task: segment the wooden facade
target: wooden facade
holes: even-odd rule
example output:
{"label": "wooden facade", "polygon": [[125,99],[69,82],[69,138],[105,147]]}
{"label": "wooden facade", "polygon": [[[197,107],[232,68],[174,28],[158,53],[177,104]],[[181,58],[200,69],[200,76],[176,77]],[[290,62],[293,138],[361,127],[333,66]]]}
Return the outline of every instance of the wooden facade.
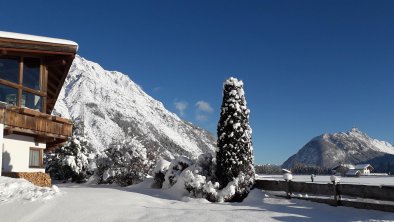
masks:
{"label": "wooden facade", "polygon": [[[17,40],[2,38],[0,36],[0,57],[13,56],[20,58],[21,67],[19,71],[21,76],[23,71],[23,58],[28,57],[39,58],[41,61],[41,76],[42,86],[41,90],[34,90],[27,87],[23,86],[22,82],[16,83],[5,80],[0,78],[0,84],[15,88],[16,88],[20,91],[24,91],[38,95],[44,98],[43,104],[45,113],[50,114],[53,109],[61,89],[76,53],[77,46],[62,45],[50,43],[36,42],[24,40]],[[19,95],[18,104],[21,104],[21,98]]]}
{"label": "wooden facade", "polygon": [[[8,73],[0,68],[0,87],[5,87],[9,90],[16,92],[9,95],[7,91],[8,98],[13,98],[12,104],[8,101],[0,101],[0,124],[4,124],[4,135],[19,134],[34,137],[37,142],[46,143],[48,149],[66,141],[71,134],[72,130],[72,123],[67,119],[50,115],[52,111],[76,53],[78,46],[76,43],[66,40],[54,39],[45,37],[33,36],[23,34],[0,32],[0,57],[3,61],[10,60],[15,63],[19,63],[18,71],[13,70],[12,75]],[[29,73],[25,73],[26,60],[34,58],[38,63],[36,67],[39,73],[39,83],[35,82],[39,87],[30,87],[24,83],[25,77],[29,77]],[[35,98],[28,100],[38,104],[33,107],[27,108],[27,95]],[[18,79],[10,80],[5,77],[13,76]]]}
{"label": "wooden facade", "polygon": [[4,126],[5,135],[15,133],[32,136],[34,136],[38,142],[43,142],[52,144],[57,143],[61,143],[67,140],[68,137],[71,136],[72,130],[72,124],[70,120],[54,116],[29,109],[10,106],[4,105],[0,105],[0,123],[5,125]]}

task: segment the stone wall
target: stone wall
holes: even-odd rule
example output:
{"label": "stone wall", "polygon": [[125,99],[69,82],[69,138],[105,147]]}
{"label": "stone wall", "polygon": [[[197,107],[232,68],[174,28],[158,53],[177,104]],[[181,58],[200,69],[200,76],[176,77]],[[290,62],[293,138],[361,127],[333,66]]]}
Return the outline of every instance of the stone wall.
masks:
{"label": "stone wall", "polygon": [[4,172],[3,171],[2,176],[5,176],[15,178],[21,178],[25,179],[34,184],[38,186],[45,187],[50,187],[52,186],[51,181],[51,179],[49,175],[45,173],[39,172]]}

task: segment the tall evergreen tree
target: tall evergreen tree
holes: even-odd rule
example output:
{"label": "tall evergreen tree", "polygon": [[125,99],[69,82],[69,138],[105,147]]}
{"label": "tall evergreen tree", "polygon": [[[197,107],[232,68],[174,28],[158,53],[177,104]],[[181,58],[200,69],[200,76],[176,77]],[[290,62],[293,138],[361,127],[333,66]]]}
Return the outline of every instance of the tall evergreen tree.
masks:
{"label": "tall evergreen tree", "polygon": [[78,120],[74,120],[73,132],[72,135],[63,146],[55,150],[55,153],[47,154],[46,158],[47,164],[47,172],[49,172],[53,178],[66,181],[70,179],[73,182],[85,182],[93,173],[93,166],[94,156],[92,148],[85,135],[84,135],[82,122]]}
{"label": "tall evergreen tree", "polygon": [[217,144],[218,148],[216,156],[216,176],[221,188],[225,187],[229,182],[234,181],[239,185],[236,188],[236,195],[231,199],[235,201],[242,200],[248,193],[250,188],[253,186],[255,174],[253,161],[254,162],[251,134],[252,131],[249,125],[249,115],[250,111],[247,107],[243,86],[243,82],[235,78],[232,77],[225,81],[223,89],[223,102],[222,102],[220,119],[218,123],[217,132],[218,140]]}

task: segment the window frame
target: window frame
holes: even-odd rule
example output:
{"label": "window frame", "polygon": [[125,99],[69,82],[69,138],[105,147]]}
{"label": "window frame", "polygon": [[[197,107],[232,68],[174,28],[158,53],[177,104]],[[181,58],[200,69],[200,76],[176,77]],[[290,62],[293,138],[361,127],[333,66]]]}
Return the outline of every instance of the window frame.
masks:
{"label": "window frame", "polygon": [[[34,147],[30,147],[29,150],[29,164],[28,162],[29,168],[42,168],[44,167],[43,160],[43,149],[41,148]],[[31,165],[31,151],[38,151],[39,153],[39,165],[37,166]]]}
{"label": "window frame", "polygon": [[[18,53],[8,54],[2,56],[6,57],[17,57],[19,60],[19,72],[18,83],[14,83],[14,82],[3,79],[0,78],[0,84],[13,88],[17,89],[17,106],[22,108],[22,96],[23,92],[27,92],[42,97],[41,107],[40,112],[46,113],[47,95],[47,71],[44,64],[44,60],[42,56],[32,54]],[[40,90],[30,88],[23,85],[24,58],[38,58],[40,61],[40,78],[39,82],[40,86]],[[28,106],[27,108],[31,109]]]}

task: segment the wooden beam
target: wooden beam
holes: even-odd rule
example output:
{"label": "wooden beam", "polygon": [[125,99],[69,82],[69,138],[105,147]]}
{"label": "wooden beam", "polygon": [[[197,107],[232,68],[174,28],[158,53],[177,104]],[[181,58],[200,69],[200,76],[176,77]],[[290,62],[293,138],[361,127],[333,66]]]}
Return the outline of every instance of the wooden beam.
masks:
{"label": "wooden beam", "polygon": [[16,83],[2,79],[0,79],[0,84],[8,86],[14,88],[18,88],[22,86],[18,83]]}
{"label": "wooden beam", "polygon": [[56,102],[56,100],[54,99],[48,99],[47,102],[49,104],[55,104]]}
{"label": "wooden beam", "polygon": [[9,128],[4,128],[4,136],[7,136],[12,134],[13,132],[13,130]]}
{"label": "wooden beam", "polygon": [[25,114],[33,116],[39,116],[40,114],[40,112],[38,111],[26,108],[20,108],[19,113],[24,114]]}
{"label": "wooden beam", "polygon": [[38,143],[46,143],[48,139],[47,137],[40,136],[36,136],[35,138],[35,142]]}
{"label": "wooden beam", "polygon": [[[5,85],[10,87],[15,88],[18,90],[21,90],[41,96],[46,96],[46,93],[43,92],[38,90],[34,90],[23,86],[22,83],[18,83],[18,84],[13,82],[2,79],[0,79],[0,84]],[[23,96],[21,95],[20,95],[21,98]],[[18,96],[18,101],[19,99],[19,97]],[[24,77],[19,77],[22,78]]]}
{"label": "wooden beam", "polygon": [[7,136],[13,134],[13,130],[9,128],[4,128],[4,136]]}
{"label": "wooden beam", "polygon": [[34,90],[26,87],[22,87],[22,90],[26,92],[27,92],[41,96],[46,96],[46,93],[45,93],[41,91]]}
{"label": "wooden beam", "polygon": [[52,116],[52,120],[56,121],[57,122],[69,124],[72,124],[72,122],[68,119],[56,116]]}
{"label": "wooden beam", "polygon": [[5,130],[7,130],[11,132],[12,133],[21,133],[36,136],[40,136],[48,138],[53,138],[62,139],[66,140],[67,138],[66,136],[55,134],[44,132],[37,131],[35,130],[28,129],[12,126],[5,125]]}
{"label": "wooden beam", "polygon": [[5,109],[1,108],[0,109],[0,124],[3,124],[4,123],[5,113]]}
{"label": "wooden beam", "polygon": [[[63,85],[64,82],[67,76],[69,70],[71,66],[72,62],[74,58],[74,56],[70,56],[70,57],[66,59],[67,63],[67,66],[65,68],[60,82],[59,85]],[[62,87],[58,87],[56,91],[55,95],[56,99],[55,97],[56,100],[60,92]]]}
{"label": "wooden beam", "polygon": [[47,145],[45,152],[46,150],[46,152],[50,151],[54,151],[53,150],[58,148],[66,144],[66,140],[56,140],[52,142],[47,142],[46,146]]}
{"label": "wooden beam", "polygon": [[[47,88],[47,95],[51,95],[56,93],[56,88],[52,88],[52,86],[51,86]],[[51,98],[52,97],[48,98],[51,99]]]}
{"label": "wooden beam", "polygon": [[48,86],[52,89],[57,89],[58,86],[53,83],[53,81],[48,81]]}
{"label": "wooden beam", "polygon": [[52,69],[52,72],[50,72],[51,76],[50,74],[49,77],[54,78],[57,82],[61,82],[61,80],[62,76],[61,78],[63,71],[57,66],[49,66],[50,69]]}
{"label": "wooden beam", "polygon": [[54,59],[56,60],[51,60],[47,62],[47,65],[52,66],[62,66],[66,65],[66,61],[63,59]]}
{"label": "wooden beam", "polygon": [[5,38],[0,38],[0,47],[2,48],[6,48],[14,50],[33,51],[31,52],[50,54],[75,54],[77,50],[77,46],[73,45],[60,44],[52,43],[40,42],[25,40],[21,40]]}

